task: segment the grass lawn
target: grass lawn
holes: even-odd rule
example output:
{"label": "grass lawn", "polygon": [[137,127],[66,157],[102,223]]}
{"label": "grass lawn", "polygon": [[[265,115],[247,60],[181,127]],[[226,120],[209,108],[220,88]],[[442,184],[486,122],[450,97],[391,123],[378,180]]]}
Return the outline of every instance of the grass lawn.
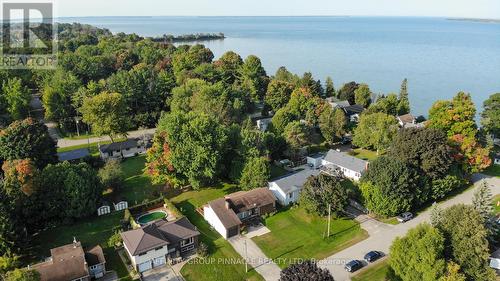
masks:
{"label": "grass lawn", "polygon": [[497,215],[500,214],[500,205],[499,207],[498,203],[500,200],[500,194],[499,194],[495,196],[494,196],[492,204],[494,209],[494,211]]}
{"label": "grass lawn", "polygon": [[357,274],[350,279],[353,281],[383,281],[388,280],[386,277],[387,274],[389,269],[388,261],[389,260],[385,259],[380,261],[377,264],[370,267],[362,270]]}
{"label": "grass lawn", "polygon": [[282,167],[272,164],[270,167],[270,179],[274,179],[285,175],[289,173],[291,173]]}
{"label": "grass lawn", "polygon": [[[245,267],[244,263],[240,263],[243,259],[232,247],[229,243],[216,232],[210,229],[209,225],[195,209],[203,205],[208,201],[218,198],[226,194],[231,193],[237,190],[234,185],[225,184],[214,188],[205,188],[198,191],[190,191],[184,192],[170,199],[179,209],[183,213],[187,216],[192,223],[197,226],[198,230],[202,233],[200,240],[210,248],[210,256],[205,260],[198,258],[187,264],[181,270],[182,276],[188,281],[205,280],[203,281],[236,280],[234,281],[244,280],[259,281],[263,279],[254,269],[245,274]],[[233,261],[233,264],[227,262]]]}
{"label": "grass lawn", "polygon": [[158,198],[163,190],[163,185],[153,185],[149,176],[144,173],[146,159],[144,155],[134,157],[125,159],[120,163],[125,176],[124,187],[119,191],[121,196],[122,196],[128,201],[130,206],[136,205],[142,203],[143,201]]}
{"label": "grass lawn", "polygon": [[399,222],[396,217],[391,217],[389,218],[384,218],[379,220],[382,222],[388,224],[395,225],[399,224]]}
{"label": "grass lawn", "polygon": [[[57,152],[65,152],[74,150],[79,149],[85,148],[89,148],[91,155],[99,155],[98,150],[98,142],[96,142],[88,144],[88,143],[72,146],[67,147],[57,148]],[[103,141],[99,142],[102,145],[111,143],[111,141]],[[116,140],[114,141],[117,142],[126,140],[125,138],[121,138]]]}
{"label": "grass lawn", "polygon": [[303,208],[297,207],[279,212],[265,220],[266,225],[272,232],[258,237],[252,238],[256,243],[269,258],[276,259],[279,266],[284,268],[293,261],[294,258],[311,259],[323,259],[368,237],[368,234],[360,226],[357,222],[347,219],[331,219],[330,238],[324,239],[327,229],[327,219],[313,215],[307,214]]}
{"label": "grass lawn", "polygon": [[372,161],[378,158],[379,156],[376,151],[367,150],[365,149],[359,148],[357,149],[353,149],[349,154],[358,158],[369,161]]}
{"label": "grass lawn", "polygon": [[38,235],[33,237],[33,263],[40,260],[50,255],[50,249],[60,246],[72,243],[74,237],[81,242],[85,248],[99,244],[103,248],[106,259],[106,266],[107,270],[116,270],[121,281],[130,280],[127,269],[121,261],[120,258],[114,249],[107,246],[107,241],[114,232],[115,227],[120,227],[120,222],[123,217],[123,212],[114,212],[114,213],[98,217],[94,217],[79,221],[71,225],[61,226],[44,231]]}
{"label": "grass lawn", "polygon": [[500,165],[493,164],[484,171],[483,172],[483,173],[491,176],[500,177]]}

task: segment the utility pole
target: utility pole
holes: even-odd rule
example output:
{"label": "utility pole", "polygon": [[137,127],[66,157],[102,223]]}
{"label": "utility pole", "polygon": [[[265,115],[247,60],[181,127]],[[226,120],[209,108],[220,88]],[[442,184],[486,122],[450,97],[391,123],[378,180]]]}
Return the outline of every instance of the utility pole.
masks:
{"label": "utility pole", "polygon": [[247,242],[245,238],[244,242],[245,250],[245,271],[248,272],[248,261],[247,246]]}
{"label": "utility pole", "polygon": [[330,229],[331,213],[331,206],[332,205],[328,204],[328,225],[327,234],[327,238],[329,238],[330,234]]}

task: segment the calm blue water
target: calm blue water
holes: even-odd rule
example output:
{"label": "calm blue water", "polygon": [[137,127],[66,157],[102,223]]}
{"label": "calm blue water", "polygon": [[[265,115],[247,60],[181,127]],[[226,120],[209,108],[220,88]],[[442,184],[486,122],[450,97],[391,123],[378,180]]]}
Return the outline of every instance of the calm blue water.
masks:
{"label": "calm blue water", "polygon": [[223,32],[228,38],[222,41],[204,42],[217,57],[229,50],[233,50],[244,56],[254,54],[260,57],[268,73],[273,74],[279,66],[286,66],[290,71],[301,74],[306,71],[311,71],[317,79],[324,81],[326,76],[331,76],[337,87],[352,80],[368,83],[373,91],[377,93],[398,92],[402,79],[408,78],[413,113],[426,115],[429,108],[436,99],[448,99],[459,91],[470,92],[479,109],[484,101],[491,93],[500,92],[500,24],[449,20],[436,18],[332,17],[106,17],[102,18],[67,18],[60,20],[67,22],[80,22],[108,28],[114,32],[136,33],[145,36],[155,36],[165,34],[180,34],[218,32]]}

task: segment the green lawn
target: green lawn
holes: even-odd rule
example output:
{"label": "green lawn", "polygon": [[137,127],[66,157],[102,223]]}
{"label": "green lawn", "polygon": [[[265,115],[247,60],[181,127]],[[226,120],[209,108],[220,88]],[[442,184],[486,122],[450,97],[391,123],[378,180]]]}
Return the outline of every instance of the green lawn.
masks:
{"label": "green lawn", "polygon": [[359,148],[357,149],[353,149],[349,154],[358,158],[369,161],[372,161],[378,158],[379,156],[376,151],[367,150],[365,149]]}
{"label": "green lawn", "polygon": [[389,260],[385,259],[370,267],[362,270],[357,274],[350,279],[353,281],[382,281],[389,280],[386,278],[389,268],[388,261]]}
{"label": "green lawn", "polygon": [[493,164],[484,171],[483,172],[483,173],[491,176],[500,177],[500,165],[497,165]]}
{"label": "green lawn", "polygon": [[[89,143],[87,143],[79,145],[66,147],[59,148],[58,147],[57,152],[65,152],[73,150],[85,148],[89,148],[91,154],[96,156],[100,154],[98,152],[98,142],[96,142],[88,144]],[[111,143],[111,141],[101,141],[99,144],[101,144],[102,145]],[[116,140],[114,141],[116,142],[127,140],[124,138],[121,138]]]}
{"label": "green lawn", "polygon": [[210,256],[205,260],[198,258],[187,264],[181,270],[182,276],[188,281],[193,281],[202,280],[207,281],[232,280],[236,281],[243,280],[259,281],[264,279],[252,268],[248,273],[245,273],[245,268],[242,257],[236,252],[228,242],[217,233],[210,229],[209,225],[195,209],[203,205],[208,201],[218,198],[226,194],[236,191],[236,187],[233,185],[226,184],[215,188],[205,188],[198,191],[190,191],[184,192],[170,199],[189,219],[198,229],[202,233],[201,238],[202,242],[209,246],[210,252]]}
{"label": "green lawn", "polygon": [[79,221],[70,225],[61,226],[44,231],[33,237],[33,247],[32,251],[34,256],[32,260],[34,263],[45,257],[50,256],[50,249],[72,243],[74,237],[81,242],[85,248],[99,244],[103,248],[106,259],[106,268],[109,270],[115,270],[120,278],[120,280],[131,280],[128,276],[128,272],[115,250],[107,246],[107,241],[116,228],[120,227],[120,222],[123,217],[123,212],[114,212],[114,213],[98,217],[93,217]]}
{"label": "green lawn", "polygon": [[384,218],[379,220],[382,222],[388,224],[395,225],[399,224],[399,222],[396,217],[391,217],[389,218]]}
{"label": "green lawn", "polygon": [[301,207],[297,207],[279,212],[275,215],[267,218],[265,222],[271,233],[258,237],[252,238],[267,256],[269,258],[275,259],[280,267],[284,268],[293,261],[294,258],[311,259],[323,259],[335,253],[368,237],[368,234],[361,228],[357,222],[347,219],[332,219],[330,230],[330,237],[325,239],[327,228],[327,219],[308,214]]}
{"label": "green lawn", "polygon": [[159,197],[163,189],[163,185],[153,185],[150,178],[144,171],[146,159],[145,155],[141,155],[135,157],[124,159],[121,164],[125,177],[124,185],[122,189],[118,191],[129,203],[130,206],[139,204],[147,200],[151,200]]}
{"label": "green lawn", "polygon": [[495,196],[494,196],[492,204],[494,209],[494,211],[497,215],[500,214],[500,205],[497,203],[500,202],[500,194],[499,194]]}

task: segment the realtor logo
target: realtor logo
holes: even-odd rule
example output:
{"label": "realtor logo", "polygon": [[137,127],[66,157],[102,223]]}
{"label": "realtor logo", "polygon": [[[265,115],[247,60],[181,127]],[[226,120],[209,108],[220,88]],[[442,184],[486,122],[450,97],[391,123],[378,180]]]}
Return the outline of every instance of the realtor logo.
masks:
{"label": "realtor logo", "polygon": [[0,68],[7,69],[53,69],[56,65],[57,43],[57,33],[56,26],[54,22],[54,4],[51,0],[40,2],[33,2],[1,0],[2,29],[0,51],[1,57]]}

